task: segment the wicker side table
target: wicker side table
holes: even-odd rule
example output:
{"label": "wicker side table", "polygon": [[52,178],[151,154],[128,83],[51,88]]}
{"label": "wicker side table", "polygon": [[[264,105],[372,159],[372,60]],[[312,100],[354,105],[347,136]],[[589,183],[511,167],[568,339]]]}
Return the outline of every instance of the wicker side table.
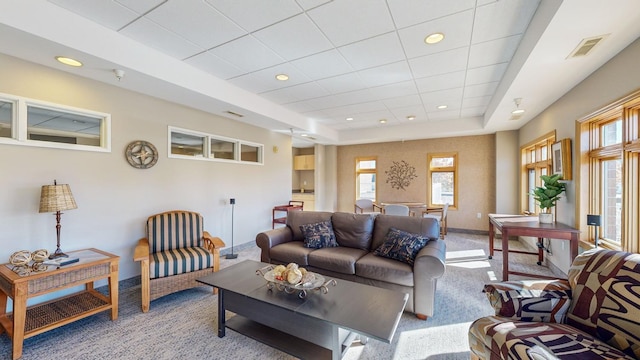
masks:
{"label": "wicker side table", "polygon": [[[93,248],[68,253],[69,256],[79,258],[78,262],[58,268],[50,266],[44,271],[31,273],[25,276],[21,276],[14,272],[11,264],[0,264],[0,334],[5,330],[12,339],[12,359],[19,359],[22,355],[24,339],[106,310],[111,310],[111,320],[116,320],[118,316],[118,272],[119,256]],[[28,307],[26,305],[29,298],[80,285],[84,285],[84,290],[46,302]],[[94,280],[108,279],[110,295],[106,296],[94,289]],[[6,309],[8,297],[13,300],[13,312],[7,313]]]}

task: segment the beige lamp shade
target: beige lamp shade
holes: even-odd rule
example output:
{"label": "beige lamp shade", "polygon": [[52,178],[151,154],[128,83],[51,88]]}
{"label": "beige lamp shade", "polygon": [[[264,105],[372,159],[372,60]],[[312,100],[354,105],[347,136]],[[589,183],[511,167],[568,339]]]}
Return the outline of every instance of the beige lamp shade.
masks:
{"label": "beige lamp shade", "polygon": [[68,184],[60,184],[56,185],[42,185],[39,211],[40,213],[49,212],[54,212],[75,209],[77,208],[77,206],[69,186]]}

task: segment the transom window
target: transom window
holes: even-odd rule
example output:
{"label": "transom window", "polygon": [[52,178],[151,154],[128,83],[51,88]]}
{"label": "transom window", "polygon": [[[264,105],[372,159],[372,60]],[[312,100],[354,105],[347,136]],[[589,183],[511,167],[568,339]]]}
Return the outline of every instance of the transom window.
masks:
{"label": "transom window", "polygon": [[188,159],[196,159],[250,163],[263,164],[263,145],[242,140],[234,139],[206,133],[191,130],[169,127],[170,157]]}
{"label": "transom window", "polygon": [[432,154],[428,155],[428,171],[429,187],[428,191],[429,197],[429,206],[441,206],[447,203],[453,208],[457,208],[457,153],[441,153],[439,154]]}

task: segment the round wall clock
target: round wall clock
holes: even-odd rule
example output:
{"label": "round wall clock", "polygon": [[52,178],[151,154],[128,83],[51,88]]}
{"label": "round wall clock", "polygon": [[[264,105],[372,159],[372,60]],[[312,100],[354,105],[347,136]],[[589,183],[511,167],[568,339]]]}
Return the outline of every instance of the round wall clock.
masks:
{"label": "round wall clock", "polygon": [[146,141],[134,141],[129,144],[126,148],[125,154],[126,158],[130,165],[136,168],[143,169],[147,169],[153,166],[157,163],[158,159],[158,152],[154,145]]}

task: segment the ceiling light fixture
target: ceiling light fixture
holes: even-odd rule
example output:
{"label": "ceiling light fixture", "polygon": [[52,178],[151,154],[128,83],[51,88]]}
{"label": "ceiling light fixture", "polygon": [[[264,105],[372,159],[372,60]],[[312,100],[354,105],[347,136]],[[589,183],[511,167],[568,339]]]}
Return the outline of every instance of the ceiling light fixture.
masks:
{"label": "ceiling light fixture", "polygon": [[118,81],[121,81],[125,74],[124,70],[120,69],[114,69],[113,71]]}
{"label": "ceiling light fixture", "polygon": [[308,137],[308,134],[301,134],[301,137]]}
{"label": "ceiling light fixture", "polygon": [[278,74],[274,77],[278,80],[281,81],[285,81],[289,80],[289,76],[286,74]]}
{"label": "ceiling light fixture", "polygon": [[446,109],[449,107],[446,105],[440,105],[436,107],[438,108],[436,109]]}
{"label": "ceiling light fixture", "polygon": [[59,62],[66,65],[75,67],[79,67],[83,66],[82,62],[79,61],[72,58],[61,56],[56,56],[55,59]]}
{"label": "ceiling light fixture", "polygon": [[425,37],[424,42],[427,44],[435,44],[441,42],[444,38],[445,37],[443,33],[437,32],[435,33],[433,33]]}
{"label": "ceiling light fixture", "polygon": [[352,121],[355,119],[352,117],[348,117],[347,116],[346,121]]}
{"label": "ceiling light fixture", "polygon": [[410,115],[406,117],[409,121],[414,120],[416,117],[417,116],[411,115]]}
{"label": "ceiling light fixture", "polygon": [[382,119],[378,121],[382,124],[386,124],[387,122],[387,120],[386,119]]}
{"label": "ceiling light fixture", "polygon": [[516,105],[517,109],[512,111],[512,114],[515,115],[519,115],[524,113],[525,111],[524,109],[520,109],[519,107],[521,103],[522,99],[520,98],[516,98],[515,97],[514,102]]}

